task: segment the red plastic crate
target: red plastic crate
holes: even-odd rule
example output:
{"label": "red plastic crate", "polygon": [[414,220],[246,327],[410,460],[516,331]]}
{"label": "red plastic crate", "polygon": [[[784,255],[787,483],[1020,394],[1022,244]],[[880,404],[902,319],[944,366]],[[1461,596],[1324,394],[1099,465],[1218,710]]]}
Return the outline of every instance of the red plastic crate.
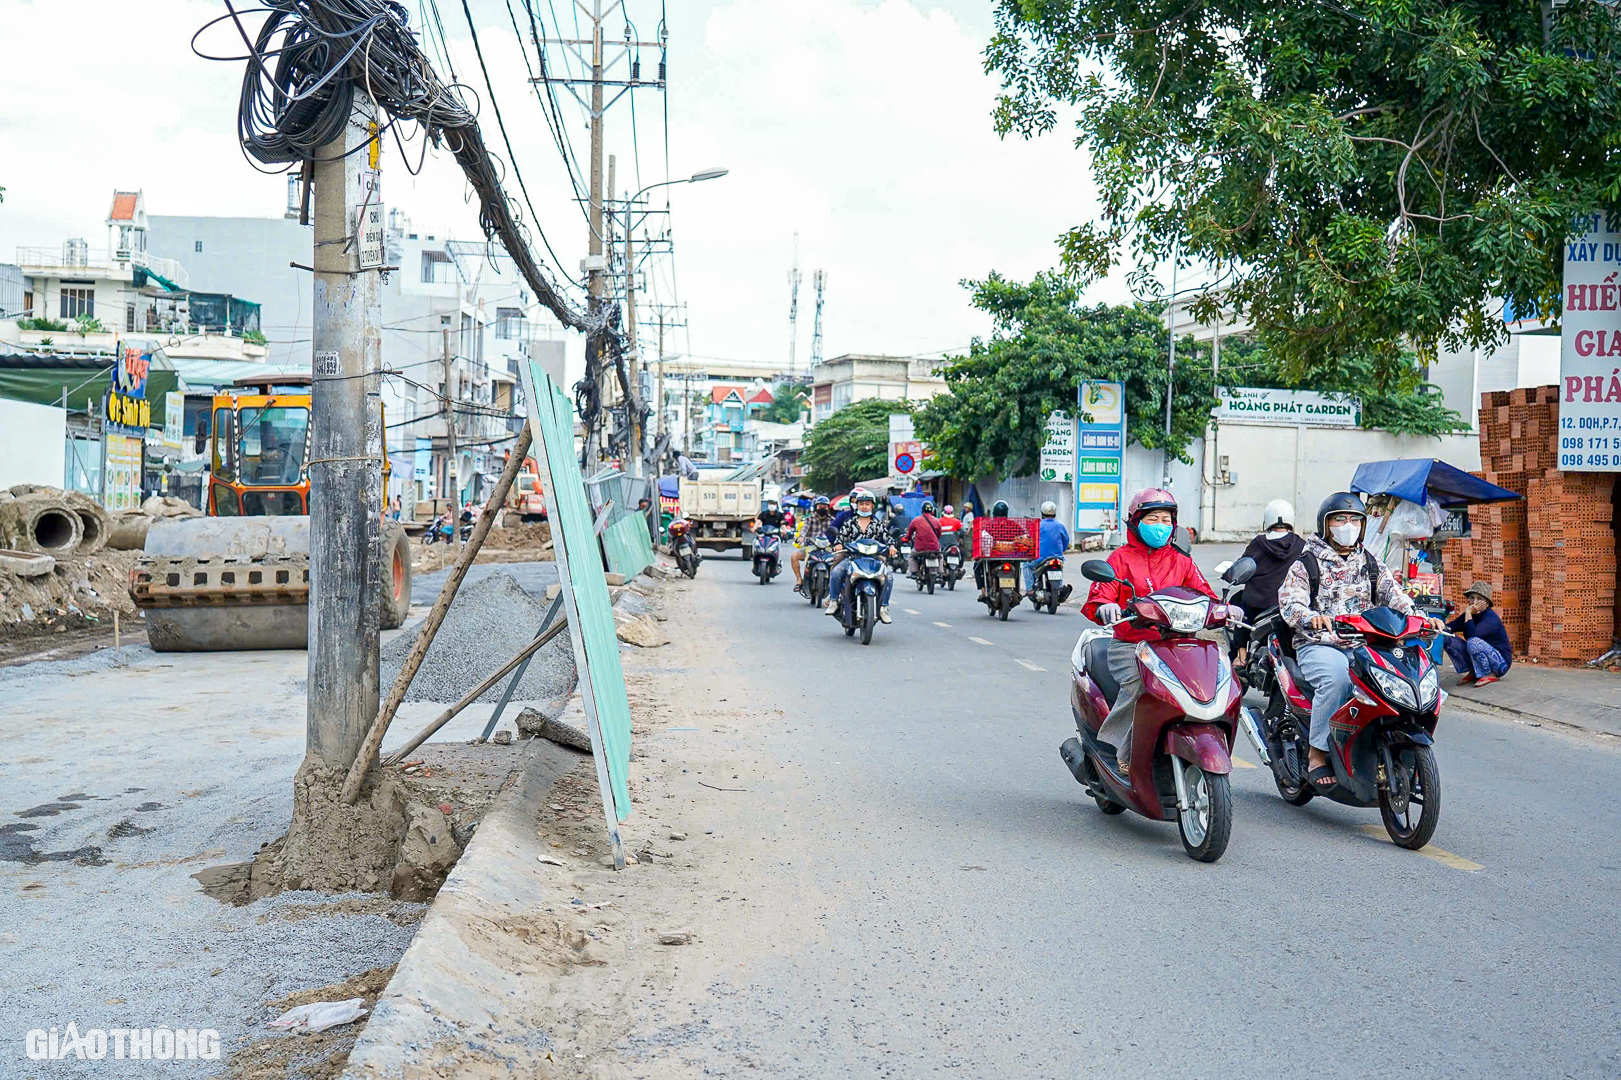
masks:
{"label": "red plastic crate", "polygon": [[973,523],[972,558],[997,558],[1032,560],[1037,557],[1039,549],[1039,519],[976,517]]}

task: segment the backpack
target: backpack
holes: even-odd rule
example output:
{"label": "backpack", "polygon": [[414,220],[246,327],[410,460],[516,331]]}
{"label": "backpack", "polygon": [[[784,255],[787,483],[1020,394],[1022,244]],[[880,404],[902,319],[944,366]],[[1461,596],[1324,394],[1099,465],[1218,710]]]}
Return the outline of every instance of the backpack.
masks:
{"label": "backpack", "polygon": [[[1295,560],[1306,568],[1309,587],[1309,606],[1315,611],[1320,585],[1320,563],[1309,547]],[[1363,549],[1370,588],[1370,602],[1377,598],[1380,565],[1370,551]],[[1280,618],[1278,636],[1281,647],[1286,656],[1294,657],[1293,628]]]}

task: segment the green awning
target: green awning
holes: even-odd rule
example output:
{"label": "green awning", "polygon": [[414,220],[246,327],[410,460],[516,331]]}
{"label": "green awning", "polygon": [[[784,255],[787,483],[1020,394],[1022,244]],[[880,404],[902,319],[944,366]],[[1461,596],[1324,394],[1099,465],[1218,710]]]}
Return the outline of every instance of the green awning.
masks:
{"label": "green awning", "polygon": [[[90,364],[76,358],[68,362],[75,366],[60,367],[30,364],[25,367],[11,367],[0,361],[0,397],[46,405],[61,405],[65,389],[69,411],[84,412],[89,401],[89,412],[98,416],[102,399],[109,389],[112,377],[111,363],[98,357]],[[182,389],[179,372],[164,370],[154,366],[148,373],[146,394],[151,403],[151,425],[158,429],[164,425],[165,393]]]}

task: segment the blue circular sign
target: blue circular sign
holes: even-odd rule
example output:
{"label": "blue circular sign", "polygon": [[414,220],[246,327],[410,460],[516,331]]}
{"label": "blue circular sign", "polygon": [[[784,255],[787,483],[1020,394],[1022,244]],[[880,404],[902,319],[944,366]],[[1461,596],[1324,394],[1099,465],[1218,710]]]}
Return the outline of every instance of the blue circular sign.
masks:
{"label": "blue circular sign", "polygon": [[902,474],[910,473],[915,468],[915,462],[913,456],[909,453],[902,453],[897,455],[895,462],[895,466],[898,472]]}

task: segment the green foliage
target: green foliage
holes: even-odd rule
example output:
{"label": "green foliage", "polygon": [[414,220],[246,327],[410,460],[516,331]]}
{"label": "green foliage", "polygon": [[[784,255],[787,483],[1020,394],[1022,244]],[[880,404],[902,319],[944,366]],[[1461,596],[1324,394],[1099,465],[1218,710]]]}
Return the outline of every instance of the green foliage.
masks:
{"label": "green foliage", "polygon": [[871,399],[852,404],[815,424],[807,434],[801,460],[806,470],[806,482],[811,490],[830,493],[841,492],[858,480],[888,475],[888,418],[891,414],[912,411],[908,402]]}
{"label": "green foliage", "polygon": [[800,383],[779,383],[772,391],[774,398],[773,402],[760,412],[760,419],[770,422],[781,423],[793,423],[801,419],[808,406],[807,401],[810,388]]}
{"label": "green foliage", "polygon": [[248,329],[243,332],[242,337],[245,342],[262,346],[268,344],[268,340],[264,334],[258,329]]}
{"label": "green foliage", "polygon": [[82,336],[92,333],[106,333],[106,328],[99,318],[86,315],[80,315],[75,317],[72,329]]}
{"label": "green foliage", "polygon": [[45,318],[36,318],[24,317],[17,320],[19,329],[24,330],[55,332],[65,332],[70,328],[66,322]]}
{"label": "green foliage", "polygon": [[[1073,282],[1049,271],[1025,285],[994,274],[972,283],[974,306],[991,315],[995,327],[989,340],[975,340],[967,355],[950,359],[940,370],[951,391],[930,401],[916,416],[917,437],[929,443],[945,468],[962,477],[1030,475],[1037,465],[1047,417],[1055,410],[1075,414],[1079,382],[1092,380],[1124,383],[1129,439],[1147,448],[1163,448],[1168,341],[1158,306],[1083,305]],[[1291,376],[1287,365],[1261,344],[1232,338],[1223,343],[1219,379],[1223,385],[1294,388],[1351,393],[1362,399],[1364,424],[1406,434],[1436,434],[1467,427],[1462,418],[1441,404],[1435,388],[1424,383],[1411,353],[1399,369],[1387,370],[1370,351],[1355,352],[1306,385]],[[1172,409],[1172,453],[1188,461],[1187,445],[1202,434],[1214,403],[1217,380],[1209,347],[1184,336],[1178,343]]]}
{"label": "green foliage", "polygon": [[[1563,244],[1575,215],[1621,203],[1621,78],[1621,19],[1598,0],[1569,0],[1554,9],[1551,39],[1545,43],[1541,4],[1451,0],[1367,0],[1283,3],[1255,0],[997,0],[997,29],[984,61],[1004,82],[995,118],[998,131],[1028,136],[1055,128],[1062,108],[1077,111],[1078,145],[1089,157],[1102,204],[1102,218],[1073,228],[1060,242],[1065,269],[1082,285],[1129,258],[1141,273],[1180,246],[1185,258],[1215,266],[1226,291],[1220,301],[1247,318],[1286,372],[1298,380],[1328,374],[1351,353],[1365,354],[1384,381],[1404,379],[1410,350],[1429,363],[1442,349],[1501,343],[1506,332],[1487,302],[1504,295],[1519,309],[1559,314]],[[1194,309],[1201,319],[1216,315],[1213,294]]]}

